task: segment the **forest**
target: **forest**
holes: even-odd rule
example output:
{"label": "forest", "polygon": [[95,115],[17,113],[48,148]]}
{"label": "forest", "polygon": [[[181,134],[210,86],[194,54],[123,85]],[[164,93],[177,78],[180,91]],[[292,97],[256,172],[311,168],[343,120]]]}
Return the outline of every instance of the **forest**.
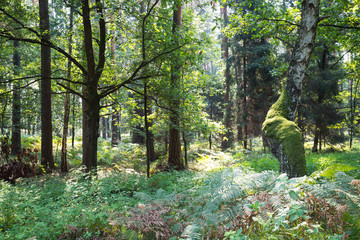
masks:
{"label": "forest", "polygon": [[360,26],[360,0],[42,0],[0,0],[0,240],[22,239],[27,240],[77,239],[212,240],[312,239],[327,240],[360,239]]}

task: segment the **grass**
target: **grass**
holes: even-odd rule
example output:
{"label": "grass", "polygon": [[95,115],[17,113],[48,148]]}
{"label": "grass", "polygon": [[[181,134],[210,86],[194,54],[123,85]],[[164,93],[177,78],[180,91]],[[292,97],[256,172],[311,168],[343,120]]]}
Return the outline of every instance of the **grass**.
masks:
{"label": "grass", "polygon": [[[67,176],[55,173],[30,179],[21,179],[14,185],[0,181],[0,239],[158,239],[237,239],[342,239],[346,235],[355,240],[360,230],[360,199],[359,184],[353,180],[359,176],[358,170],[360,155],[358,148],[341,152],[307,153],[308,172],[311,176],[293,180],[278,174],[278,162],[272,155],[262,152],[259,146],[254,143],[253,152],[236,147],[228,152],[212,151],[206,150],[204,143],[194,143],[189,151],[189,170],[180,172],[159,172],[148,179],[144,175],[143,147],[131,144],[121,144],[115,149],[104,141],[99,149],[99,160],[104,165],[95,176],[86,174],[78,167],[81,162],[81,153],[79,149],[69,149],[68,158],[73,168]],[[343,166],[357,167],[345,173],[337,172],[342,169],[349,170]],[[29,144],[39,144],[35,139],[28,139]],[[154,162],[152,168],[155,173],[155,166],[160,163]],[[330,170],[333,174],[327,175]]]}

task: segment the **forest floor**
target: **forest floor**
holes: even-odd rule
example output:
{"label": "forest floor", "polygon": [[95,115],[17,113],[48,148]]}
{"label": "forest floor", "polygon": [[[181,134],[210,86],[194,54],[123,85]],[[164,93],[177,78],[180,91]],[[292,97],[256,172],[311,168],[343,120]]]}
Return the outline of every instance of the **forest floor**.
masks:
{"label": "forest floor", "polygon": [[[99,147],[99,162],[102,166],[96,176],[87,174],[78,167],[81,157],[77,148],[69,149],[69,159],[72,169],[67,175],[55,173],[27,179],[20,179],[14,184],[0,181],[0,239],[168,239],[340,239],[359,239],[360,233],[360,179],[360,151],[358,142],[351,151],[343,146],[331,147],[318,154],[307,152],[307,167],[309,176],[289,180],[286,175],[278,173],[278,164],[276,159],[255,146],[252,152],[236,147],[226,152],[206,150],[206,143],[193,144],[189,152],[189,166],[187,171],[160,171],[166,159],[164,158],[152,164],[152,177],[147,179],[144,173],[143,147],[125,142],[114,149],[104,140]],[[29,144],[39,144],[30,139]]]}

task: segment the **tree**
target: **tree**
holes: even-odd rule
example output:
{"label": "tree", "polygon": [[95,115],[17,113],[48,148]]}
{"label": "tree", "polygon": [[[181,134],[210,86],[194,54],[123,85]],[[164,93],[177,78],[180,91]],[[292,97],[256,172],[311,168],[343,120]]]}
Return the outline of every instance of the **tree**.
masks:
{"label": "tree", "polygon": [[[46,167],[55,168],[54,164],[52,144],[52,121],[51,98],[51,48],[43,44],[41,46],[41,163]],[[50,28],[49,17],[48,0],[39,0],[40,29],[41,35],[41,42],[46,43],[50,41]]]}
{"label": "tree", "polygon": [[304,148],[301,134],[299,129],[294,122],[300,101],[304,77],[314,46],[317,26],[319,22],[319,8],[320,0],[305,0],[302,2],[301,15],[301,22],[298,31],[298,37],[292,55],[288,69],[287,80],[280,96],[276,103],[272,105],[267,114],[266,120],[263,124],[263,130],[267,138],[272,152],[277,158],[280,164],[280,171],[288,174],[289,177],[296,177],[306,175],[306,165]]}
{"label": "tree", "polygon": [[[62,172],[66,172],[68,171],[67,160],[67,138],[69,127],[70,105],[70,93],[67,91],[65,95],[64,110],[63,131],[62,145],[61,156],[61,170]],[[71,56],[72,52],[72,44],[73,38],[72,34],[73,24],[73,8],[74,7],[70,6],[70,10],[69,31],[70,32],[69,39],[69,53]],[[67,78],[71,80],[71,67],[72,63],[69,59],[68,61],[67,72]],[[68,84],[68,88],[70,88],[70,81]]]}
{"label": "tree", "polygon": [[[222,142],[222,149],[224,150],[230,147],[233,141],[232,120],[232,104],[230,96],[231,79],[230,70],[229,47],[229,41],[227,36],[223,32],[222,39],[222,51],[223,53],[222,58],[225,62],[225,66],[224,77],[225,78],[224,85],[224,97],[223,101],[225,110],[224,111],[224,124],[226,133],[224,135]],[[223,18],[223,23],[224,29],[228,26],[228,17],[227,4],[224,4],[221,8],[221,14]]]}
{"label": "tree", "polygon": [[[21,125],[20,127],[21,121],[21,101],[19,84],[16,82],[12,85],[14,85],[13,90],[13,95],[12,128],[12,136],[11,140],[12,144],[11,149],[11,153],[12,155],[16,155],[21,149]],[[13,63],[14,67],[14,76],[18,76],[20,69],[20,45],[19,41],[15,40],[14,43]]]}
{"label": "tree", "polygon": [[[182,158],[181,144],[180,135],[180,126],[179,111],[178,107],[180,103],[177,96],[173,95],[170,101],[170,108],[172,111],[170,114],[169,140],[169,152],[168,163],[169,167],[174,168],[178,170],[183,170],[184,166]],[[178,43],[178,39],[180,38],[180,28],[182,24],[182,6],[181,1],[175,1],[175,4],[173,14],[173,26],[172,30],[175,43],[179,44]],[[171,87],[175,92],[179,87],[180,82],[181,78],[181,62],[178,56],[173,59],[171,66]]]}

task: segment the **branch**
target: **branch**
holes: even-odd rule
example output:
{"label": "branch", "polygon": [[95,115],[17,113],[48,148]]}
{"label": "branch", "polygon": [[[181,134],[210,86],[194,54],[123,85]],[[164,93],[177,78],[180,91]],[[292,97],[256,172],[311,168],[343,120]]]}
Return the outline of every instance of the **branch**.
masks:
{"label": "branch", "polygon": [[74,83],[72,84],[77,84],[86,85],[86,83],[77,81],[74,81],[67,78],[59,77],[55,77],[57,78],[53,77],[50,79],[59,80],[63,80],[67,82]]}
{"label": "branch", "polygon": [[100,93],[100,98],[103,98],[112,93],[116,91],[127,84],[131,83],[131,82],[142,78],[135,78],[136,74],[144,67],[148,65],[154,61],[162,56],[173,52],[181,48],[187,44],[187,42],[175,48],[168,51],[166,51],[154,57],[149,60],[144,62],[144,61],[140,63],[140,64],[129,78],[123,82],[117,85],[114,85],[112,86]]}
{"label": "branch", "polygon": [[348,53],[358,45],[360,45],[358,44],[360,43],[356,44],[353,46],[340,57],[331,67],[328,68],[331,69],[336,66],[347,53]]}
{"label": "branch", "polygon": [[42,38],[41,34],[32,28],[28,27],[23,23],[2,8],[0,8],[1,13],[2,12],[12,20],[23,28],[33,33],[39,38],[40,39],[22,38],[14,36],[9,33],[4,31],[0,32],[0,36],[7,38],[11,40],[16,40],[24,42],[32,43],[47,46],[57,51],[62,54],[66,57],[78,67],[83,73],[85,75],[87,74],[87,70],[74,58],[68,53],[64,50],[58,46],[57,46],[52,42],[48,40],[43,39],[42,41],[40,40]]}
{"label": "branch", "polygon": [[57,51],[63,55],[76,65],[82,72],[85,76],[87,74],[87,70],[74,58],[64,50],[61,48],[55,45],[50,41],[44,40],[42,43],[40,40],[28,38],[24,38],[18,37],[11,35],[8,33],[0,32],[0,37],[3,37],[12,40],[16,40],[18,41],[30,43],[42,45],[49,47]]}
{"label": "branch", "polygon": [[69,87],[66,86],[59,82],[56,83],[59,85],[71,93],[72,93],[80,97],[84,100],[88,99],[85,97],[85,96],[78,92],[74,90]]}
{"label": "branch", "polygon": [[34,75],[36,76],[31,76],[19,78],[16,78],[5,81],[0,82],[3,84],[5,84],[10,83],[14,81],[28,79],[33,78],[37,78],[42,76],[40,75]]}
{"label": "branch", "polygon": [[274,38],[279,40],[286,44],[291,48],[294,49],[294,45],[287,41],[279,37],[275,36]]}
{"label": "branch", "polygon": [[[318,24],[318,26],[327,27],[331,27],[345,29],[351,29],[360,30],[360,26],[359,28],[360,23],[356,23],[356,25],[351,26],[345,25],[327,24]],[[300,26],[299,24],[291,22],[287,20],[280,19],[276,19],[262,18],[261,21],[265,21],[282,22],[287,23],[287,24],[295,26]],[[320,17],[319,22],[320,22],[325,19],[329,18],[331,16],[326,16],[321,18]]]}
{"label": "branch", "polygon": [[4,14],[10,18],[15,22],[21,26],[23,28],[33,33],[38,37],[41,39],[41,34],[37,32],[37,31],[32,28],[28,27],[16,18],[7,12],[5,9],[1,8],[0,7],[0,11],[4,13]]}
{"label": "branch", "polygon": [[[22,89],[27,87],[31,85],[36,82],[40,81],[42,79],[39,79],[35,80],[25,85],[18,87],[16,88],[18,89]],[[0,94],[0,96],[2,96],[12,92],[13,90],[14,89],[7,91]]]}
{"label": "branch", "polygon": [[[345,26],[341,25],[329,24],[319,24],[319,26],[326,27],[331,27],[343,29],[349,29],[360,30],[360,27],[356,26]],[[359,22],[358,24],[360,25]]]}

